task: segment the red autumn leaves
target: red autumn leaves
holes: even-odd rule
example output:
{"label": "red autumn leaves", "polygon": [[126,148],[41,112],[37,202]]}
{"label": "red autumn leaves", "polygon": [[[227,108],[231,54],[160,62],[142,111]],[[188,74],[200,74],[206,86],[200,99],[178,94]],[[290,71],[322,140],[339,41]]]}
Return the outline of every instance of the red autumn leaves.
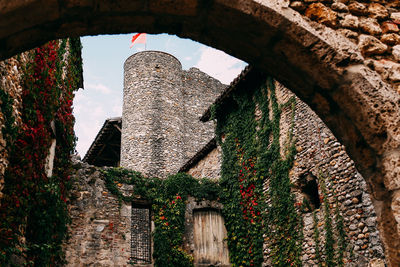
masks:
{"label": "red autumn leaves", "polygon": [[239,187],[241,198],[240,204],[242,207],[243,219],[253,224],[257,221],[261,221],[260,215],[260,211],[258,207],[258,197],[255,191],[256,187],[254,182],[256,181],[257,177],[257,172],[255,168],[255,164],[256,158],[252,158],[244,159],[244,150],[240,147],[240,143],[236,139],[236,148],[241,167],[239,171],[238,179],[239,183]]}

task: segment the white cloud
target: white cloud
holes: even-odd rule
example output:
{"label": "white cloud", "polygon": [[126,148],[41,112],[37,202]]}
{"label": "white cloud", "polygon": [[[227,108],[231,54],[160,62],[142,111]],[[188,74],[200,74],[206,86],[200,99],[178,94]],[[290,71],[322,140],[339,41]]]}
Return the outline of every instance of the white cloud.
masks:
{"label": "white cloud", "polygon": [[105,85],[101,83],[93,84],[89,83],[85,85],[85,89],[92,89],[98,92],[105,94],[110,94],[112,92],[110,88],[109,88]]}
{"label": "white cloud", "polygon": [[140,46],[135,47],[135,53],[145,51],[145,47],[143,44],[142,46],[138,47]]}
{"label": "white cloud", "polygon": [[[76,119],[75,130],[76,135],[79,139],[77,143],[77,152],[83,157],[93,141],[106,118],[110,117],[118,111],[116,107],[122,101],[114,96],[107,96],[106,99],[97,97],[88,90],[81,90],[76,93],[74,101],[74,114]],[[102,88],[100,85],[98,88]],[[120,115],[122,113],[116,113]]]}
{"label": "white cloud", "polygon": [[222,51],[209,47],[205,48],[201,48],[201,55],[199,60],[195,66],[202,71],[219,80],[224,84],[228,84],[243,70],[244,66],[244,62],[231,56],[227,54]]}
{"label": "white cloud", "polygon": [[114,105],[112,108],[112,112],[118,116],[120,116],[122,113],[122,105],[120,104],[116,104],[118,105]]}

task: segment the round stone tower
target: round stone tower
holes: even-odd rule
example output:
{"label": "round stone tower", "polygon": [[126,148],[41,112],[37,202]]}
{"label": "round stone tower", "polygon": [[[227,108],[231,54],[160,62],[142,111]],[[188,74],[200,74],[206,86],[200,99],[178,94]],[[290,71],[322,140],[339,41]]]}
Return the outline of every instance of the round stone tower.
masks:
{"label": "round stone tower", "polygon": [[121,166],[140,172],[147,176],[155,176],[164,178],[169,174],[177,172],[183,161],[184,140],[183,135],[184,114],[182,86],[182,66],[178,59],[167,53],[155,51],[144,51],[132,55],[124,63],[124,89],[122,123],[121,150]]}

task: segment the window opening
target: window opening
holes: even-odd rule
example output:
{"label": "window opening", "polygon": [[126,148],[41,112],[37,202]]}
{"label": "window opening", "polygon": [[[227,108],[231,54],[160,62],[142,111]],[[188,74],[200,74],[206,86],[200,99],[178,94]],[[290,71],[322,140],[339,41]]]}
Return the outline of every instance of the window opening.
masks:
{"label": "window opening", "polygon": [[134,263],[151,263],[151,215],[149,206],[139,204],[135,203],[132,203],[131,224],[131,261]]}
{"label": "window opening", "polygon": [[303,195],[303,201],[304,207],[306,212],[310,212],[316,209],[320,209],[320,199],[318,189],[317,178],[313,175],[309,173],[299,178],[300,179],[300,183],[301,191]]}

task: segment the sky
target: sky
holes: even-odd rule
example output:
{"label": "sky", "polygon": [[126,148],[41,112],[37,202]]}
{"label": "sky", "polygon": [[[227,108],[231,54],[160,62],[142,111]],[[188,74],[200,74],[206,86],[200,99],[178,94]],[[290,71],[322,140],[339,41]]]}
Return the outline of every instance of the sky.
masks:
{"label": "sky", "polygon": [[104,122],[108,118],[121,116],[122,112],[123,82],[123,64],[130,55],[145,50],[154,50],[166,52],[171,54],[180,60],[183,70],[195,67],[226,84],[230,83],[245,67],[246,63],[223,52],[191,40],[165,34],[151,35],[147,34],[147,44],[136,44],[130,49],[132,34],[91,36],[81,37],[83,65],[84,89],[80,89],[76,92],[74,102],[74,114],[76,119],[75,132],[78,139],[76,148],[79,154],[83,158]]}

